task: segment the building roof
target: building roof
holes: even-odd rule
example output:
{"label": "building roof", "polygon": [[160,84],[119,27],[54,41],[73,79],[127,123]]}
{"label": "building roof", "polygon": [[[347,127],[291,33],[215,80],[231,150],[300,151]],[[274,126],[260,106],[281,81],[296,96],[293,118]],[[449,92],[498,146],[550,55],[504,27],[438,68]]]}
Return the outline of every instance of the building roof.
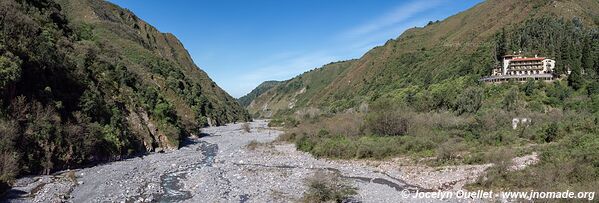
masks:
{"label": "building roof", "polygon": [[535,58],[517,58],[511,60],[513,61],[541,61],[546,59],[543,57],[537,57]]}

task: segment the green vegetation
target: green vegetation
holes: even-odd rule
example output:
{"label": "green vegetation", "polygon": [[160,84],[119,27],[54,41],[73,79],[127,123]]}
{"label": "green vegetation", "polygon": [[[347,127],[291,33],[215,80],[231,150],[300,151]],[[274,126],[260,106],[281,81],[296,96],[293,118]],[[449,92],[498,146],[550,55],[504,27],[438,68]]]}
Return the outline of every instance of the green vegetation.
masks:
{"label": "green vegetation", "polygon": [[[248,108],[259,113],[266,103],[272,111],[274,125],[280,125],[283,119],[296,121],[280,139],[295,143],[298,149],[322,157],[348,159],[382,159],[401,156],[417,159],[432,165],[495,163],[484,178],[467,187],[491,189],[502,188],[547,191],[569,188],[579,191],[593,191],[599,188],[598,139],[599,105],[599,34],[597,20],[599,3],[592,1],[487,1],[469,10],[440,22],[430,23],[427,27],[408,30],[398,38],[372,50],[337,74],[329,75],[324,86],[312,93],[308,103],[300,103],[299,89],[311,87],[312,83],[300,79],[316,77],[309,73],[305,73],[272,89],[254,100],[257,106]],[[557,59],[556,75],[560,80],[547,83],[533,80],[522,83],[484,84],[477,81],[481,76],[488,75],[493,67],[499,65],[501,56],[520,50],[527,56],[537,55]],[[508,170],[512,158],[534,152],[540,153],[540,163],[519,171]],[[512,129],[511,121],[515,118],[526,118],[532,121]],[[307,110],[317,111],[316,116],[305,116]],[[281,100],[282,105],[272,105],[279,98],[293,98]],[[508,12],[500,12],[507,7],[513,9]],[[583,8],[575,11],[569,7]],[[331,71],[325,66],[322,71]]]}
{"label": "green vegetation", "polygon": [[[459,108],[420,111],[413,107],[407,106],[402,99],[390,98],[382,98],[371,105],[369,113],[351,113],[330,115],[311,120],[301,121],[296,128],[290,128],[281,140],[294,142],[299,150],[309,152],[318,157],[349,159],[383,159],[391,157],[404,156],[415,158],[435,157],[426,162],[431,165],[499,163],[498,161],[509,159],[536,151],[541,154],[541,163],[523,171],[511,172],[505,170],[498,164],[490,170],[487,177],[474,185],[482,188],[547,189],[557,189],[571,186],[582,190],[596,188],[597,182],[583,181],[581,173],[593,180],[599,179],[599,170],[591,157],[598,157],[597,145],[599,130],[598,126],[599,116],[593,106],[579,106],[584,103],[591,103],[594,97],[588,97],[583,89],[576,91],[568,86],[566,81],[549,84],[543,82],[516,83],[507,83],[499,85],[485,85],[479,90],[483,93],[481,109],[468,113],[461,113]],[[516,130],[512,130],[511,119],[517,117],[526,117],[532,120],[532,124],[519,126]],[[517,98],[513,107],[507,109],[504,98]],[[531,83],[537,86],[533,94],[527,96],[525,91]],[[534,174],[558,175],[559,179],[545,179]],[[563,162],[569,164],[570,169],[565,171],[556,166]],[[524,177],[535,177],[534,181]]]}
{"label": "green vegetation", "polygon": [[343,202],[351,197],[351,196],[356,194],[356,189],[348,185],[348,183],[339,179],[338,174],[333,174],[329,172],[324,172],[320,171],[305,180],[308,187],[308,191],[304,195],[302,201],[305,202]]}
{"label": "green vegetation", "polygon": [[[434,109],[440,106],[449,106],[446,96],[455,97],[465,89],[443,89],[452,86],[445,84],[455,82],[467,82],[471,84],[482,76],[490,74],[491,69],[499,63],[498,59],[505,54],[521,50],[526,55],[531,57],[536,54],[558,60],[557,73],[562,74],[569,69],[574,73],[568,78],[564,78],[574,90],[587,86],[588,78],[593,78],[597,68],[599,44],[597,39],[596,18],[599,7],[597,2],[587,1],[530,1],[524,2],[512,0],[501,1],[491,0],[440,22],[431,24],[422,28],[409,29],[399,37],[371,50],[358,60],[330,64],[316,70],[307,72],[280,84],[254,99],[255,106],[248,107],[249,111],[267,117],[276,117],[315,108],[324,113],[332,113],[343,112],[348,109],[358,110],[360,106],[386,96],[396,96],[401,93],[416,103],[424,100],[428,106],[422,105],[422,109]],[[502,12],[502,8],[513,8],[508,12]],[[585,9],[569,9],[576,11],[566,12],[569,7]],[[463,114],[473,109],[460,109]],[[303,88],[307,88],[305,93],[299,93]],[[464,81],[455,81],[460,77]]]}
{"label": "green vegetation", "polygon": [[[539,148],[541,155],[539,164],[532,166],[520,171],[506,171],[501,165],[497,165],[490,169],[487,174],[474,184],[470,185],[471,188],[513,188],[527,190],[533,189],[539,191],[555,191],[566,188],[578,191],[596,191],[599,185],[598,152],[599,140],[598,116],[592,117],[585,115],[581,116],[573,114],[570,118],[574,121],[565,121],[559,124],[552,123],[546,126],[546,130],[539,133],[539,140],[542,142],[557,142],[554,144],[548,144]],[[554,140],[546,138],[553,137]]]}
{"label": "green vegetation", "polygon": [[245,107],[249,106],[254,99],[258,96],[261,95],[277,85],[282,82],[276,81],[266,81],[257,86],[256,88],[246,95],[238,99],[239,103],[243,106]]}
{"label": "green vegetation", "polygon": [[[283,116],[294,111],[285,112],[291,105],[293,110],[304,108],[313,105],[317,105],[323,92],[326,88],[333,80],[347,71],[349,67],[355,63],[355,60],[344,61],[330,63],[320,68],[308,71],[296,77],[286,81],[278,82],[266,82],[262,84],[246,96],[240,98],[240,102],[247,104],[246,107],[254,117],[264,117]],[[254,106],[249,106],[250,102],[254,102]],[[314,114],[319,112],[310,112]]]}
{"label": "green vegetation", "polygon": [[[209,120],[215,125],[236,121],[248,121],[249,116],[235,100],[219,88],[200,70],[191,61],[184,49],[173,36],[161,33],[129,12],[104,1],[96,0],[73,1],[69,0],[8,0],[0,2],[0,79],[0,188],[4,189],[18,176],[28,174],[48,174],[58,170],[73,168],[87,164],[113,160],[151,151],[157,148],[177,148],[181,139],[190,134],[197,134],[199,127],[207,125]],[[171,42],[166,47],[161,41]]]}
{"label": "green vegetation", "polygon": [[284,116],[286,117],[275,118],[277,119],[272,119],[268,124],[269,127],[285,127],[289,128],[292,127],[296,127],[299,123],[300,122],[296,119],[290,116]]}

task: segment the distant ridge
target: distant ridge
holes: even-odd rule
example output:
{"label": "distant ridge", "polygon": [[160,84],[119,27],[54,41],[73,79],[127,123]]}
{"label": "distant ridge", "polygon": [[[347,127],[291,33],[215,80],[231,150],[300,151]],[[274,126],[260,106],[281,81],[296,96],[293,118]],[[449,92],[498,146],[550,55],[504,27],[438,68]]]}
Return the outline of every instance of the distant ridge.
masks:
{"label": "distant ridge", "polygon": [[[312,86],[309,82],[299,82],[301,78],[308,78],[316,76],[311,72],[302,74],[293,79],[284,82],[256,97],[247,108],[253,114],[280,112],[284,114],[296,112],[306,108],[316,108],[325,112],[337,112],[359,107],[365,102],[370,102],[382,96],[393,96],[420,89],[427,89],[433,84],[452,83],[477,80],[482,76],[488,74],[497,61],[496,37],[503,32],[514,33],[534,24],[548,24],[555,22],[576,20],[584,26],[597,28],[599,21],[599,2],[591,0],[489,0],[439,22],[432,22],[426,26],[407,30],[396,39],[390,40],[383,45],[370,50],[359,59],[345,65],[342,71],[331,71],[337,66],[326,66],[318,71],[339,73],[319,76],[326,84],[313,89],[309,97],[300,96],[299,90]],[[537,54],[554,58],[558,58],[560,46],[558,40],[546,37],[547,41],[537,44],[517,42],[518,36],[510,36],[509,50],[523,50],[530,55]],[[547,33],[559,33],[560,26],[544,28]],[[527,32],[532,37],[539,34]]]}

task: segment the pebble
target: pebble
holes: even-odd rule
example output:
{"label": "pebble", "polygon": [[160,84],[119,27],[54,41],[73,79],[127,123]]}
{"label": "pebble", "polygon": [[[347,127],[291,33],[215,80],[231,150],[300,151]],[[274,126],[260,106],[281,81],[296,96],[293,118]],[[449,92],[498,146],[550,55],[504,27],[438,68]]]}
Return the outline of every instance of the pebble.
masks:
{"label": "pebble", "polygon": [[[205,128],[203,132],[213,135],[198,139],[198,143],[185,147],[193,150],[176,150],[165,153],[153,153],[140,158],[126,160],[80,169],[77,185],[69,181],[47,179],[42,181],[50,182],[36,196],[19,199],[20,202],[62,202],[66,200],[54,199],[64,193],[67,202],[124,202],[131,199],[147,202],[159,201],[165,190],[162,186],[161,178],[170,173],[185,174],[180,179],[181,190],[188,190],[191,194],[190,199],[179,199],[184,202],[237,202],[241,196],[248,197],[250,202],[287,202],[300,201],[307,188],[304,180],[319,171],[327,171],[329,167],[338,170],[341,175],[348,177],[382,178],[400,185],[400,183],[389,176],[406,181],[411,184],[428,186],[426,181],[442,184],[453,177],[469,177],[467,176],[457,176],[467,170],[460,169],[440,170],[400,167],[398,162],[378,163],[377,167],[369,165],[364,161],[345,161],[317,159],[306,153],[297,151],[293,144],[278,143],[274,145],[261,146],[254,150],[249,150],[245,146],[252,141],[267,142],[274,141],[281,131],[254,131],[240,135],[241,124],[231,124],[226,126]],[[372,202],[407,202],[402,199],[401,193],[388,185],[349,180],[347,184],[357,187],[359,193],[353,198],[357,201]],[[211,163],[200,164],[205,158],[203,154],[194,149],[211,145],[203,143],[218,144],[217,156],[213,158]],[[267,128],[267,121],[260,120],[251,123],[252,128]],[[24,184],[20,189],[32,188],[38,183],[16,180]],[[124,190],[126,195],[121,194]]]}

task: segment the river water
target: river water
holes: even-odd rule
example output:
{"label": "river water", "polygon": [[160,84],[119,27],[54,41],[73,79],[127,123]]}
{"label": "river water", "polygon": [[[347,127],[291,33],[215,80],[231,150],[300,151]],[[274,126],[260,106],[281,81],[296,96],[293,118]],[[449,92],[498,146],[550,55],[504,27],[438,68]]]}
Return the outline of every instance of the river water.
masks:
{"label": "river water", "polygon": [[202,168],[207,167],[211,167],[218,152],[218,144],[211,144],[200,140],[200,152],[205,156],[201,161],[176,170],[168,173],[161,176],[161,184],[160,184],[164,191],[165,192],[161,194],[156,198],[158,202],[176,202],[186,200],[191,198],[192,196],[191,192],[182,189],[183,187],[181,180],[188,178],[188,171]]}

